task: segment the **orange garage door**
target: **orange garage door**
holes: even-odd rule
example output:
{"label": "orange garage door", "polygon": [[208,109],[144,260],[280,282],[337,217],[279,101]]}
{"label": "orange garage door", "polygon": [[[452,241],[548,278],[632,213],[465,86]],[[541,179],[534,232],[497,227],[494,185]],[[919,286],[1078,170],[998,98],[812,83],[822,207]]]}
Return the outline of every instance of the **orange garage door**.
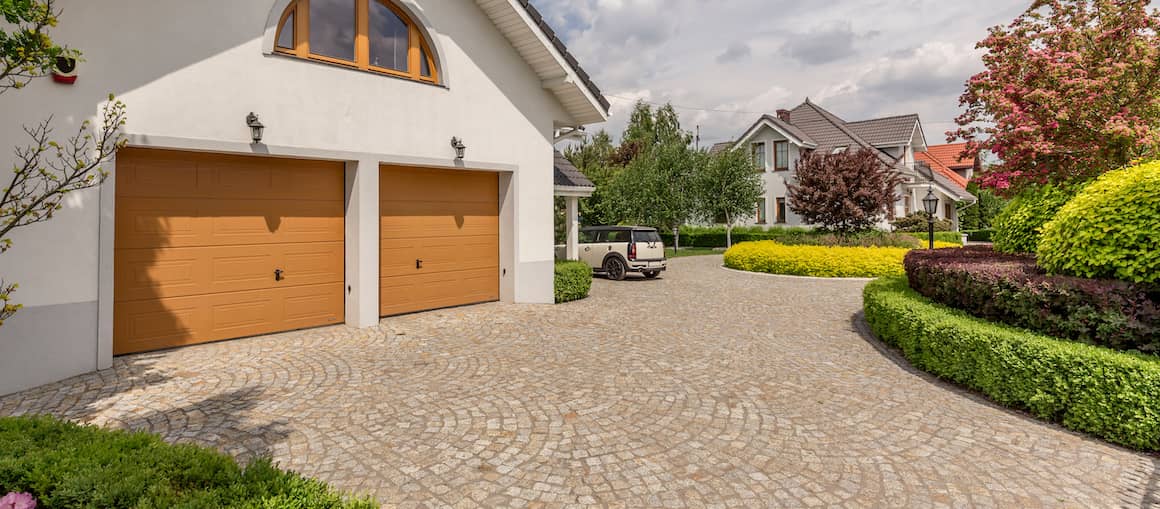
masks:
{"label": "orange garage door", "polygon": [[337,163],[129,148],[118,152],[116,178],[114,354],[124,354],[338,323],[344,321],[344,164]]}
{"label": "orange garage door", "polygon": [[421,169],[383,166],[381,170],[380,204],[381,212],[381,315],[386,316],[447,307],[499,300],[499,238],[498,175],[494,173]]}

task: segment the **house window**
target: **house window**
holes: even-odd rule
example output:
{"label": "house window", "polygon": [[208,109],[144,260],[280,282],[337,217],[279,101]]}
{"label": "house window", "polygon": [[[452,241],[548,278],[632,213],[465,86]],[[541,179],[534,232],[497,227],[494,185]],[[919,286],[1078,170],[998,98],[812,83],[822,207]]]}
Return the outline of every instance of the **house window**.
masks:
{"label": "house window", "polygon": [[780,141],[775,143],[774,147],[775,149],[775,171],[784,171],[789,169],[789,141]]}
{"label": "house window", "polygon": [[912,199],[910,195],[906,195],[904,198],[904,215],[909,216],[912,212]]}
{"label": "house window", "polygon": [[756,207],[756,222],[759,224],[767,224],[767,220],[766,203],[764,199],[757,202]]}
{"label": "house window", "polygon": [[758,170],[764,172],[767,166],[766,163],[766,147],[765,143],[754,143],[752,146],[752,159],[755,166]]}
{"label": "house window", "polygon": [[954,215],[954,204],[950,203],[944,203],[944,219],[949,219],[947,220],[953,219]]}
{"label": "house window", "polygon": [[787,224],[787,215],[786,198],[777,198],[776,202],[777,206],[776,213],[776,220],[778,224]]}
{"label": "house window", "polygon": [[403,11],[389,0],[296,0],[283,13],[275,40],[276,53],[431,83],[439,83],[435,57],[417,24]]}

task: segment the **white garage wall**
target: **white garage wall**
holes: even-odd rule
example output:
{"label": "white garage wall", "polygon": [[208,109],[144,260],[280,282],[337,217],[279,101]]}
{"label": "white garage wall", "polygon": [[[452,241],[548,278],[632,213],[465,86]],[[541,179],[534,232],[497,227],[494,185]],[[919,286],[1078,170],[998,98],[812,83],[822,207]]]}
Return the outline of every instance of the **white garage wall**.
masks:
{"label": "white garage wall", "polygon": [[[571,119],[537,76],[471,0],[404,0],[400,2],[427,21],[450,81],[439,87],[265,53],[262,39],[275,0],[153,0],[61,0],[62,22],[54,34],[58,40],[85,52],[76,86],[63,86],[42,79],[25,89],[0,96],[0,165],[11,166],[11,147],[25,142],[21,127],[54,115],[58,135],[62,138],[85,119],[94,117],[110,91],[129,106],[127,131],[136,143],[177,148],[204,146],[248,151],[249,132],[243,118],[253,110],[267,127],[264,141],[274,153],[318,154],[320,158],[420,160],[433,165],[452,165],[451,136],[461,137],[467,145],[467,165],[511,170],[513,199],[505,205],[512,229],[504,240],[510,263],[507,299],[522,302],[552,302],[552,128]],[[111,221],[101,221],[101,213],[111,214],[111,192],[92,190],[69,197],[65,210],[50,222],[16,233],[14,249],[0,257],[0,277],[22,284],[15,299],[27,307],[0,330],[0,395],[107,365],[109,344],[97,348],[99,295],[111,296],[111,289],[99,287],[101,259],[100,240]]]}

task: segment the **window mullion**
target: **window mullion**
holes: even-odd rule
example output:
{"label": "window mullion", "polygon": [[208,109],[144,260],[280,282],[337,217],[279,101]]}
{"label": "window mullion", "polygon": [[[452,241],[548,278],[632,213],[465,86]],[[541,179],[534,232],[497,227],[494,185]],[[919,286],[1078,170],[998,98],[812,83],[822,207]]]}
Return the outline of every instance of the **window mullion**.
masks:
{"label": "window mullion", "polygon": [[356,45],[356,63],[362,69],[369,69],[370,64],[369,19],[369,2],[374,0],[356,0],[356,24],[357,28]]}
{"label": "window mullion", "polygon": [[307,57],[310,55],[309,42],[309,27],[310,23],[309,16],[310,8],[309,4],[310,0],[299,0],[295,8],[295,35],[296,39],[295,44],[295,53],[301,57]]}
{"label": "window mullion", "polygon": [[408,40],[409,44],[408,53],[408,65],[407,72],[413,79],[418,79],[421,73],[420,68],[421,53],[420,44],[421,36],[416,26],[412,23],[408,23],[408,31],[409,35]]}

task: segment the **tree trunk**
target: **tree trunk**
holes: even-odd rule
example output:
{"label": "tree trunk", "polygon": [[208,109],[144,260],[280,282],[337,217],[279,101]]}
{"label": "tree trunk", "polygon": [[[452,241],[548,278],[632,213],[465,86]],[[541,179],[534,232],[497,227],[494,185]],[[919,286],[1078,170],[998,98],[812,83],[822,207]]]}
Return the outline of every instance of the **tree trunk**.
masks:
{"label": "tree trunk", "polygon": [[732,247],[731,233],[733,228],[733,223],[727,215],[726,236],[727,245],[726,246],[727,249]]}

